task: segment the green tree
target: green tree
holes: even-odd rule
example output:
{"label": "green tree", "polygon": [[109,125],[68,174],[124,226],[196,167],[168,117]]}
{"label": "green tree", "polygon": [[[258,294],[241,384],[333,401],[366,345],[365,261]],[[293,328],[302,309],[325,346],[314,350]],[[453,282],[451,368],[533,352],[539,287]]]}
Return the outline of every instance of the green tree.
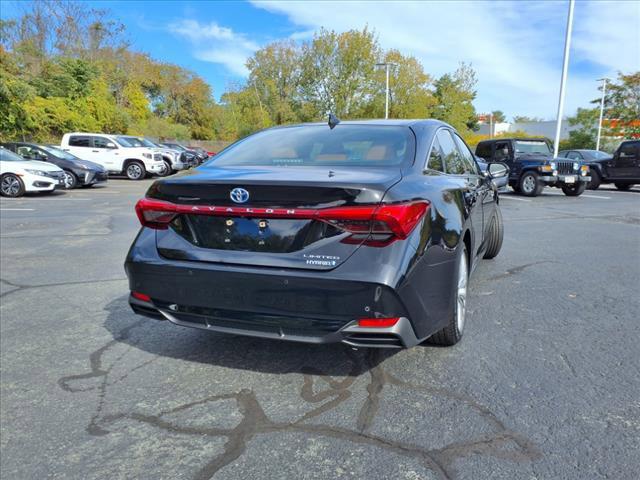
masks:
{"label": "green tree", "polygon": [[[300,103],[299,88],[302,71],[300,67],[302,60],[301,50],[293,40],[271,43],[257,52],[247,60],[247,67],[250,71],[247,86],[249,90],[253,89],[259,108],[269,116],[269,125],[277,125],[295,122],[300,120]],[[268,126],[263,124],[257,127],[264,127]]]}
{"label": "green tree", "polygon": [[434,93],[436,104],[433,112],[433,116],[450,124],[455,128],[464,133],[477,128],[477,121],[475,109],[472,103],[476,96],[475,84],[477,83],[475,73],[469,64],[461,63],[459,68],[452,74],[446,74],[436,80]]}
{"label": "green tree", "polygon": [[496,110],[491,112],[492,114],[494,124],[495,123],[501,123],[506,122],[506,118],[505,114],[501,111],[500,110]]}
{"label": "green tree", "polygon": [[594,149],[596,145],[596,139],[598,126],[599,112],[599,108],[589,109],[578,108],[575,116],[567,118],[569,125],[577,128],[570,131],[567,139],[560,141],[560,149]]}
{"label": "green tree", "polygon": [[[625,138],[636,138],[640,137],[640,71],[628,74],[618,73],[617,81],[611,82],[607,87],[605,99],[605,117],[606,121],[603,123],[606,129],[605,134],[611,136],[621,136]],[[592,104],[600,104],[600,99],[593,99]]]}
{"label": "green tree", "polygon": [[341,118],[356,118],[362,114],[377,86],[374,77],[374,65],[380,56],[380,48],[372,31],[365,27],[362,31],[355,30],[339,33],[322,29],[314,36],[313,40],[302,47],[302,64],[301,89],[304,101],[310,103],[313,107],[309,109],[314,119],[324,118],[329,111]]}
{"label": "green tree", "polygon": [[521,115],[517,115],[513,117],[513,122],[516,123],[542,122],[542,119],[538,117],[533,117]]}
{"label": "green tree", "polygon": [[[389,114],[390,118],[425,118],[430,117],[436,101],[429,87],[431,83],[431,77],[425,73],[422,65],[415,57],[402,55],[398,50],[388,50],[384,55],[381,61],[397,65],[390,69],[390,101]],[[364,117],[384,118],[386,81],[386,72],[383,68],[375,71],[376,88],[364,112]]]}

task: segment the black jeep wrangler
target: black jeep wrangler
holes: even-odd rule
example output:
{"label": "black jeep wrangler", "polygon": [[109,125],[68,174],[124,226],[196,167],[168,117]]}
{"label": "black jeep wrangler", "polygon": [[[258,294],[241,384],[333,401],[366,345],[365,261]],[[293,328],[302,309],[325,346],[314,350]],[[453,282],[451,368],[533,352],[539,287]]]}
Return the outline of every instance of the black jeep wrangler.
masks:
{"label": "black jeep wrangler", "polygon": [[503,162],[510,168],[509,184],[517,193],[527,196],[538,196],[545,186],[558,187],[568,196],[578,196],[584,192],[590,179],[588,166],[577,160],[554,159],[550,143],[544,138],[500,138],[480,142],[476,148],[476,156],[483,158],[487,162]]}

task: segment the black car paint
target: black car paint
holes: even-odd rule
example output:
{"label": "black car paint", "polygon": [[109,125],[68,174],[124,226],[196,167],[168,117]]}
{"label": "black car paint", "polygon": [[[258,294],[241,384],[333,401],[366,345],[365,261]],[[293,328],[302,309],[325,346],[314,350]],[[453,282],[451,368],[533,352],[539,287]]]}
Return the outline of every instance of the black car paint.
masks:
{"label": "black car paint", "polygon": [[[72,172],[76,177],[79,185],[93,185],[97,183],[106,182],[108,178],[108,174],[103,167],[95,163],[78,158],[74,160],[59,157],[46,150],[39,145],[25,142],[9,142],[0,144],[6,148],[16,153],[19,147],[28,147],[38,152],[39,157],[24,157],[29,160],[34,160],[43,161],[54,164],[63,170]],[[71,155],[67,152],[64,153]]]}
{"label": "black car paint", "polygon": [[[150,296],[154,305],[160,309],[176,308],[171,314],[191,325],[212,322],[221,330],[225,323],[250,335],[268,336],[312,342],[335,341],[335,335],[325,335],[356,319],[366,317],[408,317],[417,339],[425,339],[446,325],[454,308],[458,265],[465,245],[472,270],[483,255],[485,231],[499,201],[496,188],[489,177],[482,174],[449,175],[426,170],[425,165],[435,132],[442,128],[454,130],[443,122],[431,121],[375,121],[379,125],[403,125],[412,130],[416,140],[414,161],[399,167],[385,167],[386,173],[379,172],[379,167],[359,169],[351,175],[334,168],[327,168],[322,172],[310,172],[304,168],[275,172],[249,168],[236,171],[218,168],[211,162],[188,172],[155,182],[147,193],[148,197],[198,204],[232,205],[227,193],[234,187],[257,188],[252,206],[265,205],[272,207],[315,207],[423,200],[431,203],[427,215],[407,239],[383,247],[360,245],[349,249],[349,257],[330,269],[289,264],[282,257],[272,266],[262,252],[242,252],[242,260],[231,252],[199,252],[197,248],[184,249],[184,240],[170,230],[158,231],[142,227],[129,252],[125,263],[130,289]],[[158,318],[157,310],[131,297],[130,302],[135,312]],[[302,204],[293,194],[282,200],[282,185],[307,189]],[[170,259],[158,247],[173,246],[187,255]],[[327,256],[343,256],[340,244],[330,243],[322,253]],[[318,186],[319,182],[334,193],[324,197]]]}
{"label": "black car paint", "polygon": [[[560,186],[567,185],[562,180],[547,173],[541,173],[541,167],[546,166],[550,166],[551,162],[565,162],[573,164],[574,160],[570,161],[562,158],[554,159],[552,155],[536,154],[524,154],[516,155],[515,151],[514,142],[519,141],[544,141],[548,143],[546,139],[540,138],[500,138],[478,142],[476,149],[475,155],[483,159],[487,162],[504,162],[509,168],[508,184],[514,188],[518,186],[522,177],[525,173],[533,171],[540,175],[539,181],[550,186]],[[509,148],[508,155],[503,158],[496,155],[496,143],[507,143]],[[577,181],[583,182],[588,180],[580,175],[580,168],[584,163],[578,161],[579,167],[571,172],[562,171],[561,174],[577,175]],[[483,146],[491,148],[491,153],[489,157],[483,151]]]}
{"label": "black car paint", "polygon": [[590,169],[597,172],[600,178],[600,183],[617,183],[627,185],[640,184],[640,140],[629,140],[621,143],[611,157],[599,159],[593,159],[588,162]]}

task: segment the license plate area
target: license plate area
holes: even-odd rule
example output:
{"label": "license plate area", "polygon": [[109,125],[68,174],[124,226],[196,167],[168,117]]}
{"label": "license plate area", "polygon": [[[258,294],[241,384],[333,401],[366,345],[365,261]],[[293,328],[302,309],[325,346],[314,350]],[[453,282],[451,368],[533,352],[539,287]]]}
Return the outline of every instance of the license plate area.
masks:
{"label": "license plate area", "polygon": [[565,176],[563,179],[565,183],[569,183],[570,184],[575,183],[576,179],[575,176]]}
{"label": "license plate area", "polygon": [[209,216],[203,215],[181,215],[172,222],[171,227],[176,233],[197,247],[220,250],[237,251],[250,251],[270,253],[289,253],[301,250],[315,242],[341,234],[340,230],[325,223],[306,219],[293,219]]}

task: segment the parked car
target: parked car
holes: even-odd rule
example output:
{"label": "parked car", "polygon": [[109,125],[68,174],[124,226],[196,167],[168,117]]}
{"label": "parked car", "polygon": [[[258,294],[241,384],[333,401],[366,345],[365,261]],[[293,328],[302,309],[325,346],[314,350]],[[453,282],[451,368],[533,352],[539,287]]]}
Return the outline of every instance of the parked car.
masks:
{"label": "parked car", "polygon": [[[590,150],[573,150],[566,153],[567,157],[578,154],[583,156],[590,168],[591,180],[587,188],[595,190],[603,183],[614,183],[617,189],[624,191],[628,190],[635,184],[640,184],[640,140],[630,140],[628,141],[623,141],[612,155],[605,154],[601,152]],[[598,155],[592,154],[589,152],[597,152]]]}
{"label": "parked car", "polygon": [[58,187],[63,187],[65,176],[63,170],[56,166],[46,162],[27,160],[13,152],[3,147],[0,147],[0,195],[8,197],[19,197],[28,192],[38,192],[49,193],[54,191]]}
{"label": "parked car", "polygon": [[71,154],[60,149],[44,145],[40,145],[23,142],[0,143],[1,145],[28,160],[34,160],[52,163],[62,169],[65,175],[64,188],[71,189],[77,186],[91,186],[102,182],[106,182],[108,178],[108,171],[103,167],[95,163],[80,159]]}
{"label": "parked car", "polygon": [[545,186],[558,187],[568,196],[578,196],[583,193],[589,180],[589,167],[577,160],[554,159],[550,143],[544,138],[501,138],[478,142],[475,154],[489,162],[504,162],[509,168],[509,184],[515,192],[527,196],[536,196],[540,194]]}
{"label": "parked car", "polygon": [[215,163],[202,165],[188,175],[157,180],[135,206],[142,228],[129,251],[125,265],[131,292],[129,303],[136,313],[186,326],[236,334],[313,343],[341,342],[362,347],[410,347],[428,339],[437,344],[452,345],[460,340],[465,324],[468,277],[481,258],[494,258],[502,248],[503,232],[498,193],[491,180],[507,174],[503,164],[489,164],[487,177],[481,173],[469,148],[452,127],[437,120],[345,121],[331,128],[322,123],[273,128],[252,135],[219,153]]}
{"label": "parked car", "polygon": [[201,154],[178,143],[172,142],[163,142],[162,145],[166,147],[178,150],[184,152],[190,156],[191,161],[193,161],[196,166],[202,163],[205,159]]}
{"label": "parked car", "polygon": [[188,146],[187,148],[195,152],[200,160],[201,163],[207,160],[210,156],[209,152],[205,149],[200,147],[196,147]]}
{"label": "parked car", "polygon": [[156,152],[161,154],[166,168],[164,174],[159,176],[164,176],[189,168],[191,164],[187,161],[187,157],[184,152],[159,145],[148,139],[142,137],[128,136],[121,136],[124,138],[133,146],[138,147],[146,147],[151,149]]}
{"label": "parked car", "polygon": [[121,136],[102,134],[76,132],[65,134],[62,139],[60,148],[80,158],[100,164],[113,174],[125,174],[130,180],[141,180],[148,174],[162,175],[166,168],[162,159],[162,155],[146,147],[134,147]]}

